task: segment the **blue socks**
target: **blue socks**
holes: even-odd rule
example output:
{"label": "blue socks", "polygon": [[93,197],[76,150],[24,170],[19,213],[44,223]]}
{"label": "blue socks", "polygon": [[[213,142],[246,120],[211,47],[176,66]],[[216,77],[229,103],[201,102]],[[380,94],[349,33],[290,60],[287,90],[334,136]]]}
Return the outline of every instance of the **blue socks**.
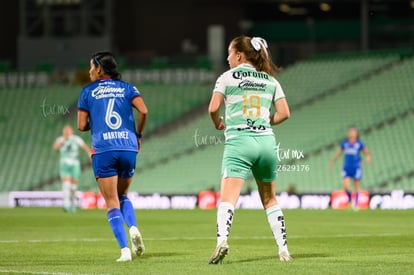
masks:
{"label": "blue socks", "polygon": [[131,202],[127,196],[121,196],[119,197],[120,203],[120,210],[122,213],[124,219],[129,229],[132,226],[136,226],[136,219],[133,206]]}
{"label": "blue socks", "polygon": [[124,227],[124,220],[121,213],[120,209],[116,208],[112,208],[107,211],[107,215],[108,221],[115,237],[121,249],[127,247],[128,247],[128,241],[126,233]]}
{"label": "blue socks", "polygon": [[132,225],[136,227],[136,220],[133,206],[131,202],[127,196],[119,196],[120,204],[120,209],[116,208],[109,209],[107,212],[108,221],[115,237],[121,249],[127,247],[128,247],[128,241],[126,232],[124,228],[124,220],[127,225],[129,229]]}
{"label": "blue socks", "polygon": [[[359,192],[355,192],[355,201],[354,203],[355,207],[358,207],[359,196]],[[345,191],[347,194],[349,203],[353,202],[352,201],[352,195],[351,197],[352,193],[348,190],[345,190]]]}
{"label": "blue socks", "polygon": [[355,197],[355,207],[358,207],[358,204],[359,194],[360,193],[356,192]]}
{"label": "blue socks", "polygon": [[345,190],[347,194],[348,198],[348,202],[351,203],[352,199],[351,195],[353,194],[348,190]]}

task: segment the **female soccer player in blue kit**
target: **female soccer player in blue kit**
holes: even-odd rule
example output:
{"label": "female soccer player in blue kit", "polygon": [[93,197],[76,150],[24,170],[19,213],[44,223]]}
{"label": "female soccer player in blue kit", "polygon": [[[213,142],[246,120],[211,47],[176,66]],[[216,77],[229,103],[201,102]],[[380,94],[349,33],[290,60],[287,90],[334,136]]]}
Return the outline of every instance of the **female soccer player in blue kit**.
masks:
{"label": "female soccer player in blue kit", "polygon": [[[132,181],[136,163],[136,156],[141,146],[142,136],[147,119],[147,108],[138,90],[132,85],[122,81],[117,69],[117,64],[113,55],[109,52],[98,52],[93,55],[90,61],[89,75],[92,82],[83,88],[78,101],[78,128],[82,131],[91,130],[92,140],[92,161],[94,173],[100,190],[105,200],[107,207],[107,216],[110,226],[121,249],[121,257],[116,261],[123,262],[132,260],[131,251],[128,246],[128,241],[124,226],[124,222],[128,225],[131,240],[132,252],[139,256],[143,254],[145,249],[141,234],[138,230],[133,206],[127,195],[128,189]],[[138,110],[138,119],[136,128],[132,107]]]}
{"label": "female soccer player in blue kit", "polygon": [[[362,152],[365,156],[365,161],[369,164],[371,160],[370,154],[367,148],[358,137],[358,130],[354,127],[348,128],[348,138],[344,140],[341,144],[341,146],[330,161],[329,166],[331,169],[333,166],[335,161],[340,157],[343,152],[344,156],[344,160],[342,173],[343,181],[343,185],[348,197],[348,202],[351,207],[358,208],[358,201],[360,186],[360,182],[362,178],[362,166],[360,154]],[[354,183],[355,199],[354,204],[352,207],[352,201],[351,197],[350,184],[351,178]]]}

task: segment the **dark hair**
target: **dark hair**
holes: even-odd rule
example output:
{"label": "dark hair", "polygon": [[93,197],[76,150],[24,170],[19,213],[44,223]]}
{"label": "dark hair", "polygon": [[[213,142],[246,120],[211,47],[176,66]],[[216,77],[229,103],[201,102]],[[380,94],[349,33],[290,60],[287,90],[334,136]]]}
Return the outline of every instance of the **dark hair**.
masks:
{"label": "dark hair", "polygon": [[102,52],[98,52],[93,54],[91,58],[93,62],[96,66],[101,66],[105,74],[109,75],[111,79],[118,80],[122,79],[121,78],[121,74],[118,72],[117,67],[117,63],[112,53],[103,51]]}
{"label": "dark hair", "polygon": [[[252,44],[252,38],[247,36],[241,36],[234,38],[231,42],[232,47],[237,51],[244,53],[246,58],[256,69],[256,70],[265,72],[270,75],[275,76],[281,69],[274,64],[271,58],[270,52],[267,48],[266,50],[267,44],[263,38],[261,43],[265,43],[259,50],[255,50]],[[266,47],[263,46],[266,45]]]}

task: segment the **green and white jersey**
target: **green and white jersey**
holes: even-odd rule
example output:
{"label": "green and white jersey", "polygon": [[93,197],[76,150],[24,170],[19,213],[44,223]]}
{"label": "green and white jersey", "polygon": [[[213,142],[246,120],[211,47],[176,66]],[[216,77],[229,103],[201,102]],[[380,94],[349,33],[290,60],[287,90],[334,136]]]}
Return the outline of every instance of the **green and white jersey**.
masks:
{"label": "green and white jersey", "polygon": [[226,126],[225,133],[226,140],[239,136],[273,135],[273,130],[270,124],[270,110],[275,101],[285,97],[283,90],[279,82],[273,77],[264,72],[258,72],[251,64],[240,64],[240,65],[225,72],[218,78],[213,92],[223,93],[225,100],[225,122]]}
{"label": "green and white jersey", "polygon": [[56,141],[57,142],[63,142],[63,144],[60,148],[60,162],[63,163],[73,165],[77,165],[80,163],[78,158],[79,154],[79,147],[83,146],[85,144],[83,140],[79,136],[73,135],[71,135],[66,141],[63,136],[58,137]]}

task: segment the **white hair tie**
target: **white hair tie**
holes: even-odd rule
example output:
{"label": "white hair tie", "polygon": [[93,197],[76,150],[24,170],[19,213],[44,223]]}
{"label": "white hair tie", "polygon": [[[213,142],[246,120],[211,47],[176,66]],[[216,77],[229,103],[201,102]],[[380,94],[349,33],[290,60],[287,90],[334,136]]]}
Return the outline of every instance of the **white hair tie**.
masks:
{"label": "white hair tie", "polygon": [[267,51],[268,45],[266,41],[266,40],[260,37],[253,37],[251,40],[251,44],[255,50],[259,52],[262,47],[265,51],[267,57],[268,55]]}

